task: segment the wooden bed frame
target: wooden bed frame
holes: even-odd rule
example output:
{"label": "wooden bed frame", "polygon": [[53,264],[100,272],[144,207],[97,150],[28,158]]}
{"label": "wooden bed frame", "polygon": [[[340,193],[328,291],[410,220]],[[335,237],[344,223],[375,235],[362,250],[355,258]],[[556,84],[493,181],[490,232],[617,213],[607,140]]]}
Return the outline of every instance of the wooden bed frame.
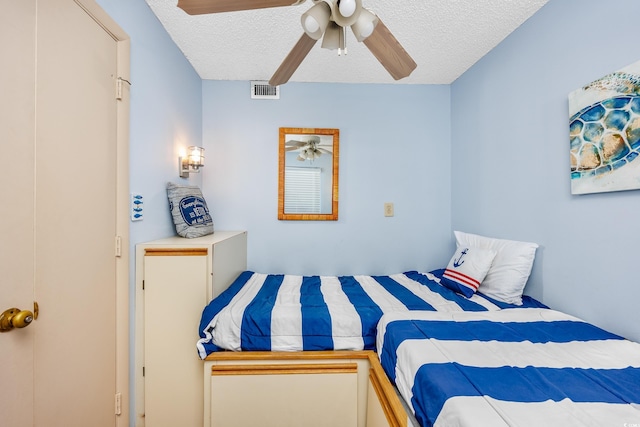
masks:
{"label": "wooden bed frame", "polygon": [[320,351],[316,352],[226,352],[214,353],[206,358],[204,374],[205,394],[204,425],[208,427],[247,426],[275,427],[303,425],[307,427],[374,427],[383,426],[406,427],[410,423],[405,409],[383,370],[375,353],[371,351]]}

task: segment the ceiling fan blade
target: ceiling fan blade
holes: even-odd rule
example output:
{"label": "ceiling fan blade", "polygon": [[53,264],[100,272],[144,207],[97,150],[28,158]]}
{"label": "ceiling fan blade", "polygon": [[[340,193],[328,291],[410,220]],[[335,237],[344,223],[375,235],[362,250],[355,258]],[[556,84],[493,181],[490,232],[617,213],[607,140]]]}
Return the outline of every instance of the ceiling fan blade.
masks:
{"label": "ceiling fan blade", "polygon": [[187,13],[191,15],[225,12],[266,8],[297,5],[306,0],[178,0],[177,6],[182,9]]}
{"label": "ceiling fan blade", "polygon": [[301,37],[273,75],[269,81],[269,85],[276,86],[286,83],[308,54],[317,41],[309,36],[304,32]]}
{"label": "ceiling fan blade", "polygon": [[396,81],[408,76],[418,66],[415,62],[409,55],[381,20],[379,20],[372,34],[363,41],[367,47]]}
{"label": "ceiling fan blade", "polygon": [[302,147],[303,146],[308,145],[308,142],[294,140],[290,140],[285,142],[285,145],[288,146]]}

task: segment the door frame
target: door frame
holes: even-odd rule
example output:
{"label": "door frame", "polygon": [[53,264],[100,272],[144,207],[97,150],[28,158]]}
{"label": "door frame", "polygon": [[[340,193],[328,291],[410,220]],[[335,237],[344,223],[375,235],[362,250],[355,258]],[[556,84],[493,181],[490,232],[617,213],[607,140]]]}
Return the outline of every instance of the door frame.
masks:
{"label": "door frame", "polygon": [[126,32],[97,4],[96,0],[73,0],[117,42],[117,76],[114,88],[114,96],[117,96],[117,134],[116,149],[117,153],[116,172],[116,236],[114,236],[114,254],[119,253],[116,257],[116,375],[116,393],[114,397],[114,410],[120,409],[116,419],[116,427],[129,426],[130,411],[129,362],[130,358],[129,341],[130,330],[129,313],[129,271],[130,267],[129,230],[129,152],[130,100],[130,39]]}

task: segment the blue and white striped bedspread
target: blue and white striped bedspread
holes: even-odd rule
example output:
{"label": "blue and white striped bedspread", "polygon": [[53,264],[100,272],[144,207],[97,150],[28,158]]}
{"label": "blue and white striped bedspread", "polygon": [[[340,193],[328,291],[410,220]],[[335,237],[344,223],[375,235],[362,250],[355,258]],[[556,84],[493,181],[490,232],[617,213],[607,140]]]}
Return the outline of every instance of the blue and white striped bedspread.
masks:
{"label": "blue and white striped bedspread", "polygon": [[308,276],[261,274],[247,271],[242,273],[230,287],[206,306],[203,312],[199,329],[201,338],[197,344],[199,355],[202,359],[212,352],[223,349],[237,351],[243,350],[258,351],[349,350],[375,349],[376,325],[383,313],[390,312],[416,310],[459,311],[476,311],[497,310],[516,306],[493,301],[478,294],[468,299],[451,291],[438,283],[439,279],[429,273],[409,272],[387,276]]}
{"label": "blue and white striped bedspread", "polygon": [[391,313],[383,316],[378,326],[377,348],[383,367],[411,407],[422,426],[563,426],[640,426],[640,344],[629,341],[566,314],[548,309],[527,308],[492,312],[462,313]]}

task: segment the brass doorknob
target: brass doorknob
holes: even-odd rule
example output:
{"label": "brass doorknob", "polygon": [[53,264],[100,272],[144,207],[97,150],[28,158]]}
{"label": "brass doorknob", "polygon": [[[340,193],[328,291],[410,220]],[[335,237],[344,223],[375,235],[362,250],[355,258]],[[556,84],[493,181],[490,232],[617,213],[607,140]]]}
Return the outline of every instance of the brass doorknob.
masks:
{"label": "brass doorknob", "polygon": [[34,312],[26,310],[21,310],[17,308],[11,308],[4,311],[0,316],[0,332],[7,332],[12,330],[15,328],[23,328],[29,325],[38,315],[38,305],[34,301]]}

